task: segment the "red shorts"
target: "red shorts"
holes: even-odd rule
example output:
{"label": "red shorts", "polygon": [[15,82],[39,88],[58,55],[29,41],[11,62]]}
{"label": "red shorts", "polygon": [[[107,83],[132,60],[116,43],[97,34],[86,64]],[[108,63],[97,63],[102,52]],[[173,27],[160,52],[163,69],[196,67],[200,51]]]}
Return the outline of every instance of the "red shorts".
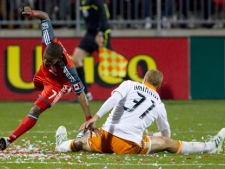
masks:
{"label": "red shorts", "polygon": [[48,79],[42,78],[39,76],[35,76],[33,82],[34,80],[34,85],[35,89],[41,91],[38,98],[35,102],[34,104],[40,107],[40,111],[42,112],[49,108],[53,105],[65,95],[71,92],[71,88],[69,83],[61,84],[55,81],[52,81]]}

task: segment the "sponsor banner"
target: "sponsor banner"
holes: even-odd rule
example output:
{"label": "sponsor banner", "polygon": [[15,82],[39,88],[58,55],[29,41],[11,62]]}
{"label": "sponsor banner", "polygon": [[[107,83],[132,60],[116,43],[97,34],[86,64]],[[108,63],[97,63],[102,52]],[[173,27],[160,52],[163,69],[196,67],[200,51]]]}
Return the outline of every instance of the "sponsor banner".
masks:
{"label": "sponsor banner", "polygon": [[[112,44],[115,52],[119,53],[128,60],[127,71],[128,79],[141,82],[145,72],[149,69],[156,68],[163,72],[164,76],[164,80],[162,86],[159,91],[158,91],[163,99],[189,99],[189,67],[188,38],[112,38]],[[35,73],[39,68],[40,64],[42,63],[41,48],[41,38],[2,38],[0,41],[1,46],[0,47],[0,66],[1,72],[0,74],[1,90],[0,100],[35,100],[38,96],[39,92],[35,91],[32,80]],[[94,52],[93,56],[86,57],[84,61],[84,68],[86,73],[85,77],[88,84],[89,90],[92,93],[94,100],[106,100],[110,95],[112,90],[120,84],[126,78],[114,77],[108,77],[101,73],[98,54]],[[74,48],[78,45],[80,38],[59,38],[69,54],[72,55]],[[66,96],[63,100],[69,100],[76,97],[74,93]]]}

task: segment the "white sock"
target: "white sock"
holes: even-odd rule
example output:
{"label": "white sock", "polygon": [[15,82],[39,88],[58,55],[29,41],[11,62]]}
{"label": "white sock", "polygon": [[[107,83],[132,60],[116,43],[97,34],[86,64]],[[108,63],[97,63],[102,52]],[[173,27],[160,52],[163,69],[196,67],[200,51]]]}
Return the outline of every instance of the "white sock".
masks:
{"label": "white sock", "polygon": [[211,142],[205,142],[207,143],[201,142],[186,142],[182,141],[182,145],[181,152],[179,153],[184,154],[188,154],[201,153],[205,152],[203,153],[210,153],[214,148],[214,144]]}
{"label": "white sock", "polygon": [[62,142],[59,147],[59,151],[62,152],[71,152],[72,151],[70,147],[70,143],[74,140],[69,140]]}

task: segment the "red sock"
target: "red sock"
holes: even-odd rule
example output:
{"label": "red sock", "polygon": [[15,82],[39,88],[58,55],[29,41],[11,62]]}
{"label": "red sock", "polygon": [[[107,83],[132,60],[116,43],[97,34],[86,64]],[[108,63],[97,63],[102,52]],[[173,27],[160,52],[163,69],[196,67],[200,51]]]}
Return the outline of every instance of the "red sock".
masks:
{"label": "red sock", "polygon": [[36,124],[37,120],[38,119],[35,119],[29,116],[28,116],[26,117],[25,117],[16,129],[8,136],[10,139],[10,143],[12,143],[13,142],[23,134],[29,130]]}

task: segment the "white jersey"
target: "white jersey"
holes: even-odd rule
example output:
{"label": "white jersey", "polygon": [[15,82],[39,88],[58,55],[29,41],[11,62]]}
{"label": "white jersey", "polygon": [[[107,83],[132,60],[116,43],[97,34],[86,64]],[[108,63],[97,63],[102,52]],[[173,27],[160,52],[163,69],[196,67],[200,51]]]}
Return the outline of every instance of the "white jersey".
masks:
{"label": "white jersey", "polygon": [[149,87],[140,83],[128,80],[123,82],[120,86],[112,92],[118,91],[122,96],[122,98],[119,102],[113,109],[109,115],[106,122],[103,124],[102,129],[118,137],[134,142],[138,144],[141,142],[143,133],[145,129],[149,126],[156,120],[158,127],[159,131],[170,128],[167,118],[167,114],[164,105],[161,100],[157,92]]}

